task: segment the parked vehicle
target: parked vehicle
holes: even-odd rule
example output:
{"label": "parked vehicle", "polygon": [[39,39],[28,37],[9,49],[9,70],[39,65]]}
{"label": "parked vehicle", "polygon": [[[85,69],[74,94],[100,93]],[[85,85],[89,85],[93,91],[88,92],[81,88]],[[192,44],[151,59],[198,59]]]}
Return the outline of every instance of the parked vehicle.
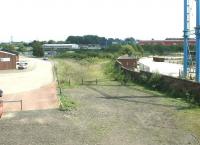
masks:
{"label": "parked vehicle", "polygon": [[43,57],[43,60],[48,60],[48,57]]}
{"label": "parked vehicle", "polygon": [[16,63],[17,67],[17,69],[27,69],[28,65],[29,64],[25,61],[21,61]]}

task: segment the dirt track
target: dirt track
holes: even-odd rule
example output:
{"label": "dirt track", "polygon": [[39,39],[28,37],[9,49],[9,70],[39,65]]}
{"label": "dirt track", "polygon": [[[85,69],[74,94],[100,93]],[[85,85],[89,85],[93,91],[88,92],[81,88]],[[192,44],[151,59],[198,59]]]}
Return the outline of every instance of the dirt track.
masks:
{"label": "dirt track", "polygon": [[13,145],[11,144],[19,145],[70,145],[199,145],[198,138],[193,132],[186,130],[180,125],[185,118],[178,118],[177,114],[180,109],[184,109],[185,106],[177,105],[172,103],[170,104],[163,103],[164,98],[160,97],[156,97],[151,94],[144,93],[133,88],[120,86],[85,86],[77,88],[65,90],[72,98],[78,102],[78,109],[71,112],[61,112],[57,110],[36,111],[22,112],[6,114],[0,122],[0,145]]}

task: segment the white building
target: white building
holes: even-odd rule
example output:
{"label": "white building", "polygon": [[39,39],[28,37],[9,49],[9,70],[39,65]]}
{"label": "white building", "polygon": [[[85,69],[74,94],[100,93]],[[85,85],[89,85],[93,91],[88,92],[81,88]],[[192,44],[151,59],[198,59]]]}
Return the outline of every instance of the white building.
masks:
{"label": "white building", "polygon": [[79,45],[75,44],[44,44],[43,47],[44,50],[49,50],[54,49],[52,50],[66,49],[79,49]]}

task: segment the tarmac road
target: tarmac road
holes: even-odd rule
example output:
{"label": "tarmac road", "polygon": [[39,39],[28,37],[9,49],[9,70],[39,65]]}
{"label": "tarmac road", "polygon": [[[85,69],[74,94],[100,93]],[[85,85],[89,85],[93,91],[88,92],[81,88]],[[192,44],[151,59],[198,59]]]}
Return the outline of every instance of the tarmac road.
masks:
{"label": "tarmac road", "polygon": [[0,71],[0,89],[2,89],[5,95],[6,94],[12,94],[29,91],[40,88],[41,87],[49,84],[53,82],[53,79],[52,66],[51,62],[42,60],[43,59],[29,58],[22,58],[20,59],[26,60],[29,64],[28,69],[26,70],[14,70],[4,71]]}

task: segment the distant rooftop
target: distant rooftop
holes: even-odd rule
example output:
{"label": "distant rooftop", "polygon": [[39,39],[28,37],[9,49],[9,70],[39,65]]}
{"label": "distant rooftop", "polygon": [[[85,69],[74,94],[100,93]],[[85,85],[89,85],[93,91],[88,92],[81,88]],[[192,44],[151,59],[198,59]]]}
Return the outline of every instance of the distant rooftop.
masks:
{"label": "distant rooftop", "polygon": [[126,54],[127,55],[124,55],[117,58],[119,59],[137,59],[135,57],[131,56],[130,56]]}
{"label": "distant rooftop", "polygon": [[14,55],[15,57],[16,54],[5,51],[0,51],[0,53],[6,53],[4,54]]}
{"label": "distant rooftop", "polygon": [[67,46],[76,45],[78,44],[42,44],[45,46]]}

